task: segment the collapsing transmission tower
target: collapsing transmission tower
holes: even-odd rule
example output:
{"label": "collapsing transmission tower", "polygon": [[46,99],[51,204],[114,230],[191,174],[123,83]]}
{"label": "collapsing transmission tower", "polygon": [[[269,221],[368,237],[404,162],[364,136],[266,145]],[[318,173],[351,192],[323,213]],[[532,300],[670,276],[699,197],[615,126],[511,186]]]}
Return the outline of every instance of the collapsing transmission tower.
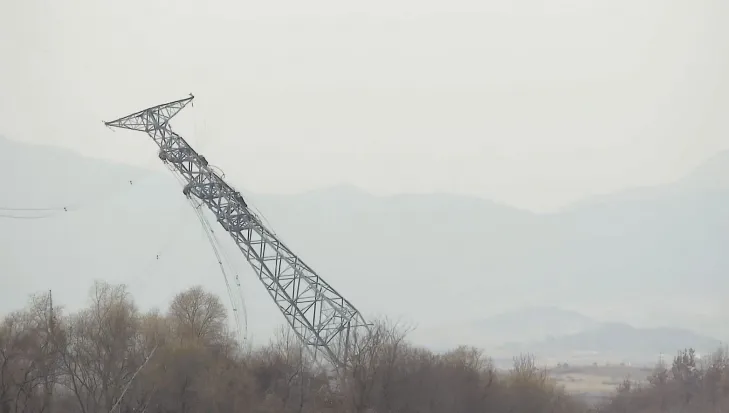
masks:
{"label": "collapsing transmission tower", "polygon": [[173,132],[169,123],[171,119],[193,100],[194,96],[148,108],[110,122],[104,122],[107,126],[146,132],[159,147],[159,156],[162,161],[171,165],[187,182],[182,192],[187,196],[194,196],[199,199],[213,212],[221,226],[229,233],[246,258],[300,340],[317,355],[320,351],[329,362],[339,366],[346,365],[355,339],[366,333],[368,328],[364,319],[357,309],[319,276],[275,236],[248,207],[241,194],[214,172],[204,157],[193,150],[183,137]]}

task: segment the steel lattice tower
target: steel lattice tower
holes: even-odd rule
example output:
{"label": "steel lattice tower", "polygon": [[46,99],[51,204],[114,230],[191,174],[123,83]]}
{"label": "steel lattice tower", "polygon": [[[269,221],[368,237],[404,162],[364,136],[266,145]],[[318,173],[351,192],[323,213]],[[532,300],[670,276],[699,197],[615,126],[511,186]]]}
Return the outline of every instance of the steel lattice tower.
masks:
{"label": "steel lattice tower", "polygon": [[179,135],[172,131],[169,121],[193,100],[195,96],[148,108],[110,122],[104,122],[106,126],[146,132],[159,147],[159,157],[165,163],[172,165],[175,171],[184,178],[187,183],[182,192],[187,196],[194,196],[199,199],[213,212],[221,226],[229,233],[302,343],[316,354],[320,352],[330,362],[337,366],[346,366],[354,340],[367,332],[368,326],[359,311],[277,238],[248,207],[241,194],[228,184],[210,168],[205,157],[199,154]]}

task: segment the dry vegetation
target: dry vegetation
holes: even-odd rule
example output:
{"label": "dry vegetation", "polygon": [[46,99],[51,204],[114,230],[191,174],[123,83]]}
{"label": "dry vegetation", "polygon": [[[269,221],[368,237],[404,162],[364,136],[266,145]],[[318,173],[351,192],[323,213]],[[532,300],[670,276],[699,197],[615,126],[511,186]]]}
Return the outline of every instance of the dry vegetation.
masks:
{"label": "dry vegetation", "polygon": [[550,375],[570,393],[577,394],[610,395],[615,391],[616,387],[622,383],[626,378],[630,378],[631,382],[635,384],[647,383],[647,378],[651,373],[652,369],[649,367],[638,367],[623,365],[583,365],[573,366],[562,365],[555,368],[550,369]]}
{"label": "dry vegetation", "polygon": [[660,412],[673,413],[708,413],[729,412],[729,357],[725,349],[719,349],[707,359],[698,360],[693,349],[679,351],[670,366],[659,362],[647,379],[647,383],[638,385],[627,379],[618,386],[615,394],[602,410],[606,413],[656,413]]}
{"label": "dry vegetation", "polygon": [[[21,412],[83,413],[120,412],[178,413],[239,412],[262,413],[284,412],[339,413],[473,413],[477,412],[550,413],[588,412],[589,408],[568,394],[527,356],[517,357],[510,372],[497,372],[490,361],[476,349],[464,347],[439,355],[407,343],[404,330],[385,322],[378,322],[360,346],[350,368],[345,371],[327,370],[314,364],[295,339],[284,330],[265,348],[242,351],[227,330],[227,314],[219,298],[196,286],[175,296],[166,313],[141,313],[124,287],[97,283],[92,289],[89,305],[79,313],[64,315],[59,308],[51,312],[47,296],[34,297],[26,309],[9,315],[0,323],[0,413]],[[621,412],[726,411],[729,400],[729,367],[724,353],[719,353],[702,369],[696,366],[692,351],[679,356],[671,369],[656,369],[648,386],[638,389],[628,382],[620,386],[611,401],[600,409],[606,413]]]}

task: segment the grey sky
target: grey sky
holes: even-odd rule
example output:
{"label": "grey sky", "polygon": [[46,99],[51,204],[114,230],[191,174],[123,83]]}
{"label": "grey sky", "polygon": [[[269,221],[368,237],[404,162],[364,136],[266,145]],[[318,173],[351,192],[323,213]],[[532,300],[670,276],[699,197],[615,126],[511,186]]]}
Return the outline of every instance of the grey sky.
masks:
{"label": "grey sky", "polygon": [[398,0],[358,2],[325,1],[129,0],[118,2],[91,0],[0,0],[0,134],[19,140],[62,145],[89,155],[145,165],[154,163],[154,150],[141,135],[107,131],[100,122],[195,92],[197,105],[186,112],[178,127],[238,184],[258,192],[289,192],[347,182],[377,193],[438,191],[473,194],[536,210],[553,208],[592,194],[674,180],[718,151],[729,148],[724,114],[729,110],[729,29],[724,26],[729,10],[726,0],[597,0],[433,1]]}

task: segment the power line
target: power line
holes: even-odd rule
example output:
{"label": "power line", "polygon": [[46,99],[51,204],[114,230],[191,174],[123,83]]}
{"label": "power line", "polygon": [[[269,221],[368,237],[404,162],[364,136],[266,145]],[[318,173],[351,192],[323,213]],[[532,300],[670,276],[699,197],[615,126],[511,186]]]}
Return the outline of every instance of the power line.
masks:
{"label": "power line", "polygon": [[[222,245],[212,225],[202,210],[203,202],[196,204],[194,199],[189,196],[187,198],[196,213],[217,258],[224,278],[231,305],[233,309],[236,326],[241,337],[241,344],[248,340],[248,316],[245,299],[243,294],[239,275],[226,250]],[[238,307],[235,300],[233,290],[230,285],[226,271],[226,266],[230,273],[235,274],[235,282],[237,293],[237,297],[240,303],[240,308],[243,315],[242,330],[240,317],[238,314]],[[177,175],[172,167],[168,166],[173,175],[183,189],[186,184],[183,178]],[[217,168],[220,174],[224,175],[224,172],[219,168]]]}
{"label": "power line", "polygon": [[[0,218],[15,219],[35,219],[48,218],[56,215],[61,212],[73,212],[88,208],[98,203],[109,199],[130,188],[152,176],[154,172],[150,167],[155,163],[156,155],[146,160],[141,166],[137,167],[137,172],[126,176],[118,185],[112,181],[109,186],[115,187],[109,191],[105,191],[98,196],[83,202],[74,202],[58,206],[0,206]],[[53,212],[53,213],[36,216],[18,216],[12,212]]]}
{"label": "power line", "polygon": [[[105,201],[118,195],[122,192],[130,189],[135,186],[135,180],[125,179],[125,183],[126,189],[122,189],[121,186],[115,190],[107,192],[101,196],[91,199],[87,202],[78,202],[65,205],[67,206],[51,207],[4,207],[0,206],[0,211],[5,212],[10,212],[7,214],[0,214],[0,218],[19,219],[32,219],[49,218],[58,215],[59,213],[76,212],[89,208],[97,204]],[[27,212],[52,212],[47,214],[34,216],[20,216],[12,213],[14,212],[18,213]],[[152,174],[152,171],[146,171],[139,177],[142,181]]]}
{"label": "power line", "polygon": [[[246,341],[248,338],[248,319],[247,310],[244,297],[242,291],[239,274],[226,250],[221,243],[209,220],[205,217],[205,223],[209,231],[222,254],[223,259],[229,270],[235,274],[235,283],[238,296],[237,298],[240,300],[241,310],[243,314],[243,333],[242,342]],[[229,293],[231,296],[231,300],[233,300],[233,291],[229,288]],[[236,322],[240,324],[240,319]],[[200,211],[201,215],[204,212]]]}
{"label": "power line", "polygon": [[16,208],[0,207],[0,211],[62,211],[60,210],[66,211],[68,207],[58,207],[52,208],[54,207],[42,208]]}
{"label": "power line", "polygon": [[48,214],[37,216],[23,216],[8,214],[0,214],[0,218],[9,219],[42,219],[50,217],[55,215],[57,214]]}
{"label": "power line", "polygon": [[241,331],[240,318],[237,310],[237,306],[235,302],[223,258],[221,255],[221,249],[213,230],[209,222],[200,208],[202,206],[200,205],[195,206],[192,199],[188,198],[193,206],[193,207],[200,222],[203,230],[215,255],[224,280],[233,312],[234,318],[239,335],[245,340],[245,336],[247,333],[247,326],[243,327],[246,332]]}
{"label": "power line", "polygon": [[[226,252],[222,247],[211,224],[202,210],[203,202],[196,203],[190,195],[185,198],[193,209],[207,239],[213,251],[222,274],[233,312],[233,316],[242,346],[247,339],[248,331],[248,323],[247,310],[240,286],[239,278]],[[228,275],[229,270],[236,274],[235,279],[244,319],[242,327],[237,304],[230,283]],[[183,178],[176,174],[171,166],[167,165],[170,170],[174,178],[183,190],[186,184]]]}

